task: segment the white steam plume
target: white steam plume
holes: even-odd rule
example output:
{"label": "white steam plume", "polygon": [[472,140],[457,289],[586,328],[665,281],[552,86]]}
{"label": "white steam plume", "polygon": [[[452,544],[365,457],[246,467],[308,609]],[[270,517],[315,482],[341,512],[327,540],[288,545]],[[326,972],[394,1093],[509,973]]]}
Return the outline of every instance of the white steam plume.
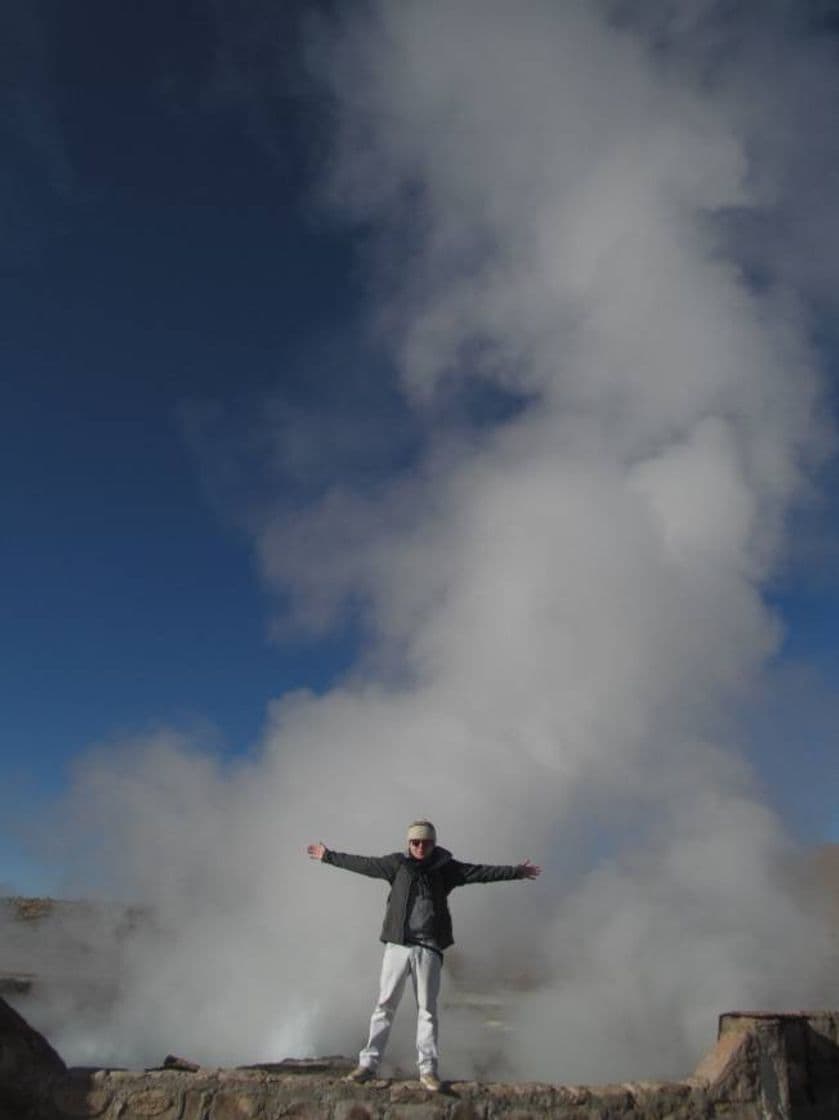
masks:
{"label": "white steam plume", "polygon": [[[221,1062],[357,1049],[374,994],[382,886],[305,861],[305,841],[374,854],[399,846],[408,820],[426,814],[437,822],[441,841],[467,860],[544,862],[541,881],[461,891],[451,900],[468,983],[525,981],[535,989],[508,995],[503,1046],[453,1011],[441,1026],[447,1075],[490,1072],[566,1080],[686,1073],[712,1038],[716,1013],[736,1005],[786,1007],[837,1000],[823,975],[824,932],[784,883],[790,844],[724,729],[725,717],[779,645],[779,627],[760,595],[782,552],[785,516],[828,439],[819,418],[819,374],[808,340],[801,247],[790,241],[788,275],[777,229],[763,258],[743,231],[774,216],[794,234],[795,197],[784,154],[808,159],[794,81],[807,61],[810,85],[835,104],[835,79],[775,4],[746,30],[717,20],[714,5],[630,9],[579,3],[410,1],[361,8],[315,52],[316,65],[329,74],[340,126],[332,198],[377,232],[383,292],[376,329],[395,355],[407,399],[430,427],[428,452],[415,473],[362,496],[337,487],[302,515],[265,520],[256,542],[267,580],[293,592],[300,619],[324,627],[348,600],[364,611],[371,651],[357,672],[321,698],[301,692],[273,703],[261,754],[230,773],[167,737],[90,759],[76,784],[80,816],[109,839],[105,871],[129,899],[154,905],[162,932],[132,944],[123,997],[104,1033],[91,1033],[87,1058],[159,1056],[166,1048]],[[484,383],[507,396],[506,418],[454,436],[445,402]],[[786,82],[785,116],[772,117]],[[54,1040],[73,1050],[72,1030]]]}

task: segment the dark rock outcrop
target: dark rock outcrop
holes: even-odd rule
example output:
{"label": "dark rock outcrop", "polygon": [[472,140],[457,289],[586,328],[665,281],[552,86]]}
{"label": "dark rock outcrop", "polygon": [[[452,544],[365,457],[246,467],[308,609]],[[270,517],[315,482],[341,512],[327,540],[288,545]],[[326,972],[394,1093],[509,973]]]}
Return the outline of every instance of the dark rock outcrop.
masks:
{"label": "dark rock outcrop", "polygon": [[0,999],[0,1120],[146,1120],[407,1120],[604,1120],[831,1120],[839,1115],[839,1012],[785,1014],[734,1012],[721,1016],[717,1043],[690,1078],[672,1082],[637,1081],[605,1086],[572,1086],[543,1083],[508,1084],[467,1082],[449,1083],[438,1095],[426,1092],[413,1080],[380,1080],[360,1086],[344,1080],[351,1064],[347,1059],[289,1060],[275,1064],[229,1069],[200,1068],[182,1059],[169,1058],[163,1068],[143,1071],[68,1069],[48,1043]]}
{"label": "dark rock outcrop", "polygon": [[0,997],[0,1120],[34,1120],[49,1115],[49,1104],[53,1090],[63,1082],[67,1074],[64,1062],[43,1036],[29,1026],[25,1019]]}

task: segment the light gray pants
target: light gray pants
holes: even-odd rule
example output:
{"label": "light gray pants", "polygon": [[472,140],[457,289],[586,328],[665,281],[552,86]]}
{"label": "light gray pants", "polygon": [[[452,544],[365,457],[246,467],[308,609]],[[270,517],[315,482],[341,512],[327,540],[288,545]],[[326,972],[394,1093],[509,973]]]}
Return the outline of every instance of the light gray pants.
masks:
{"label": "light gray pants", "polygon": [[359,1064],[376,1070],[385,1050],[393,1019],[403,993],[406,980],[410,974],[417,1007],[417,1030],[416,1039],[419,1073],[436,1073],[438,1060],[437,1035],[437,1000],[440,986],[441,958],[439,953],[417,945],[400,945],[387,942],[383,958],[378,1001],[371,1017],[368,1043],[359,1056]]}

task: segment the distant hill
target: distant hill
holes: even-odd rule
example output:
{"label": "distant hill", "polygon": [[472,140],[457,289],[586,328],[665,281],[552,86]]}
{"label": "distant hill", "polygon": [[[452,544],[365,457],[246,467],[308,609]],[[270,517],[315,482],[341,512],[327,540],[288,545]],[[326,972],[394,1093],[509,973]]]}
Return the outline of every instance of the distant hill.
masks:
{"label": "distant hill", "polygon": [[118,982],[123,948],[142,923],[151,920],[149,913],[138,907],[45,898],[10,897],[0,899],[0,993],[23,1007],[28,998],[40,995],[46,990],[82,997],[85,1003],[107,1001]]}
{"label": "distant hill", "polygon": [[820,891],[831,918],[833,953],[836,963],[837,971],[839,971],[839,844],[827,844],[815,850],[813,861],[813,883],[816,890]]}
{"label": "distant hill", "polygon": [[835,910],[839,914],[839,844],[826,844],[815,850],[814,861],[817,879],[826,892],[826,896]]}

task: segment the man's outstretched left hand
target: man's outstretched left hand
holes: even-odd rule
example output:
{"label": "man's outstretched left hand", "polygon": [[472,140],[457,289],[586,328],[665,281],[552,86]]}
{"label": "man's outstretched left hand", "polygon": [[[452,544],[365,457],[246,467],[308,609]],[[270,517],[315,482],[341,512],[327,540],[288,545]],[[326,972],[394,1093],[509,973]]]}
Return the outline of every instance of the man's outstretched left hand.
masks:
{"label": "man's outstretched left hand", "polygon": [[527,859],[518,865],[523,878],[534,879],[540,875],[542,870],[540,866],[534,864],[528,859]]}

